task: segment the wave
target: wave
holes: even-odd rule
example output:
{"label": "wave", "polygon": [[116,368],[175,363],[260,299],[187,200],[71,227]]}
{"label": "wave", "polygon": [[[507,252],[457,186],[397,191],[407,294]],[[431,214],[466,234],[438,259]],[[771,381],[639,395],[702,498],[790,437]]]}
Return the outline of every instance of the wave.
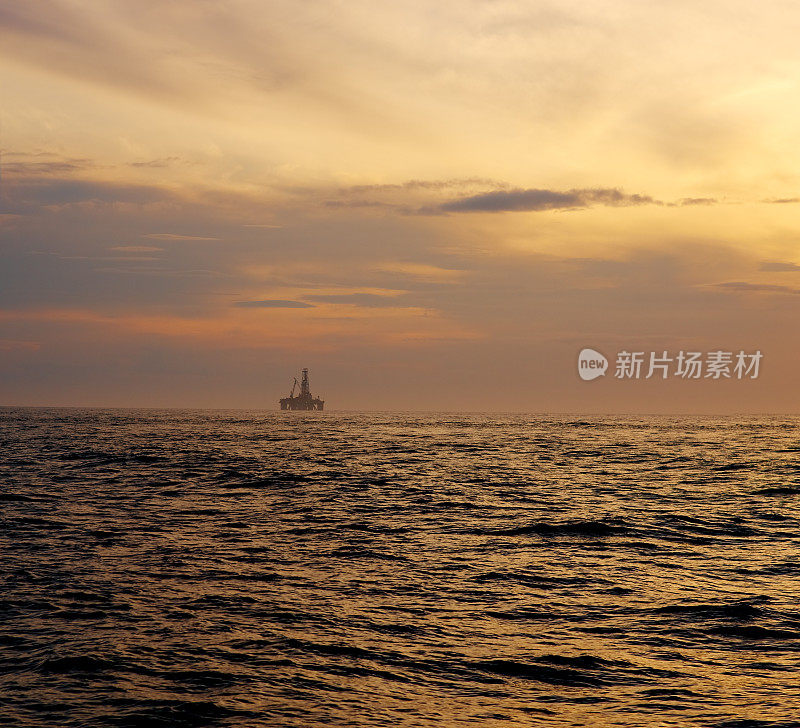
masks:
{"label": "wave", "polygon": [[467,532],[477,535],[504,536],[523,536],[527,535],[546,536],[587,537],[603,537],[628,534],[630,528],[620,519],[613,520],[580,520],[560,522],[536,522],[523,525],[491,529],[492,528],[476,529]]}

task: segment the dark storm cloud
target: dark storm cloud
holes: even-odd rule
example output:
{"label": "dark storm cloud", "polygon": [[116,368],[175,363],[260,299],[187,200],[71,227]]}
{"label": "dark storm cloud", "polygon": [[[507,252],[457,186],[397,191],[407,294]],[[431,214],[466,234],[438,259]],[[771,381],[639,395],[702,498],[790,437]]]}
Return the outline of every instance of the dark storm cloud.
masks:
{"label": "dark storm cloud", "polygon": [[359,293],[349,294],[311,295],[306,296],[307,299],[322,303],[343,304],[348,304],[371,308],[391,308],[410,307],[413,305],[405,302],[405,298],[401,296],[384,296],[372,294]]}
{"label": "dark storm cloud", "polygon": [[475,211],[486,212],[559,209],[585,206],[585,202],[579,194],[572,192],[565,193],[542,189],[518,189],[509,191],[498,191],[486,193],[456,200],[441,205],[442,210],[450,212],[468,212]]}
{"label": "dark storm cloud", "polygon": [[371,209],[387,211],[404,216],[432,216],[466,212],[495,212],[569,210],[583,209],[594,206],[617,207],[628,207],[649,205],[674,207],[691,206],[709,206],[719,204],[719,199],[708,197],[687,197],[674,201],[665,202],[645,194],[629,194],[618,188],[575,188],[567,190],[557,190],[541,188],[512,188],[508,183],[488,178],[471,177],[437,180],[424,180],[414,179],[399,183],[359,185],[330,189],[307,187],[283,187],[282,191],[302,197],[316,199],[316,203],[328,209]]}
{"label": "dark storm cloud", "polygon": [[435,179],[413,179],[395,183],[353,185],[326,190],[310,187],[288,187],[283,190],[292,194],[316,198],[329,197],[321,200],[320,204],[327,208],[340,209],[375,208],[394,212],[403,215],[429,215],[444,214],[440,207],[441,195],[448,194],[472,195],[479,192],[494,191],[508,188],[507,184],[496,180],[479,177]]}
{"label": "dark storm cloud", "polygon": [[800,271],[800,266],[794,263],[778,261],[763,261],[759,267],[759,270],[771,272],[785,272]]}
{"label": "dark storm cloud", "polygon": [[30,177],[44,175],[55,175],[81,171],[88,169],[93,166],[89,159],[69,159],[67,160],[28,161],[7,162],[3,164],[2,173],[14,177]]}
{"label": "dark storm cloud", "polygon": [[343,189],[342,192],[359,194],[376,192],[409,191],[421,190],[426,191],[437,191],[468,187],[481,187],[504,188],[505,184],[491,179],[475,177],[456,178],[441,180],[423,180],[415,179],[393,184],[355,185]]}
{"label": "dark storm cloud", "polygon": [[800,202],[800,197],[793,197],[791,198],[780,198],[763,200],[763,202],[774,204],[789,204],[796,203]]}
{"label": "dark storm cloud", "polygon": [[240,308],[310,308],[314,305],[302,301],[284,300],[254,300],[252,301],[238,301],[231,304],[235,307]]}
{"label": "dark storm cloud", "polygon": [[557,209],[571,209],[588,207],[595,204],[607,206],[627,206],[661,204],[650,196],[635,194],[631,195],[614,188],[600,188],[596,189],[575,189],[564,192],[545,189],[519,189],[494,191],[451,201],[440,205],[438,209],[445,212],[494,212],[517,211],[539,211]]}

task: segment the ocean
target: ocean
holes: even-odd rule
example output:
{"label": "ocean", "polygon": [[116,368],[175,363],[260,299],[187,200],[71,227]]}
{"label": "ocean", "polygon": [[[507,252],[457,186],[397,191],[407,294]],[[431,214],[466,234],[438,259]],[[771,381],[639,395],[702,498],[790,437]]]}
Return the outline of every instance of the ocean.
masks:
{"label": "ocean", "polygon": [[0,415],[0,724],[20,728],[159,727],[318,727],[581,726],[759,728],[800,727],[800,419],[788,417],[618,417],[521,415],[4,408]]}

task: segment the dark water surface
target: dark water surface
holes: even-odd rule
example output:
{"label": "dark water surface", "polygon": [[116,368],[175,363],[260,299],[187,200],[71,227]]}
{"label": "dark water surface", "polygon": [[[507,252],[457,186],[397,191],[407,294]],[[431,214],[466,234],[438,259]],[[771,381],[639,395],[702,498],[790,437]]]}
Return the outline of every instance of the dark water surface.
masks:
{"label": "dark water surface", "polygon": [[784,728],[800,724],[800,419],[578,418],[526,416],[0,409],[0,723],[18,727],[183,726],[697,726]]}

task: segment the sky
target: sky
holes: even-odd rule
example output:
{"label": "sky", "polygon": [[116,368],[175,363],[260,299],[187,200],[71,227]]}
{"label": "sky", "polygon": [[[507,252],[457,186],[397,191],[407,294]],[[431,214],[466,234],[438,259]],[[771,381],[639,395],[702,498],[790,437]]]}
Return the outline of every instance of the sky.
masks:
{"label": "sky", "polygon": [[[275,408],[303,366],[311,370],[311,389],[333,409],[566,412],[797,413],[800,408],[797,356],[800,266],[800,7],[796,2],[598,0],[594,2],[525,0],[347,0],[0,0],[0,405]],[[719,351],[763,352],[758,379],[619,378],[613,375],[618,352]],[[588,346],[609,358],[608,375],[588,382],[577,376],[577,355]]]}

